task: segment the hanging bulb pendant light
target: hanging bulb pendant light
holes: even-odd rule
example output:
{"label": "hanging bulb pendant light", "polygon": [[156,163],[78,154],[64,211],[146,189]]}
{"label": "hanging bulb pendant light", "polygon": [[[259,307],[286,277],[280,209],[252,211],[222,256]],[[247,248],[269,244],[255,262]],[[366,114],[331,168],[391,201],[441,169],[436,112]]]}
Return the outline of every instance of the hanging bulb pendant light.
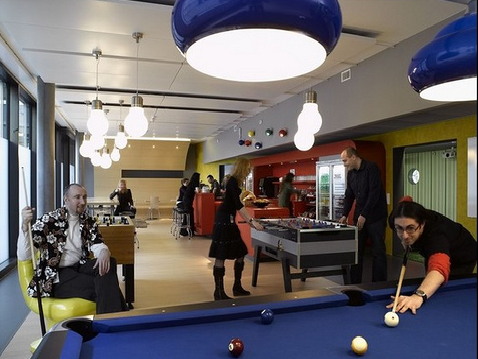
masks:
{"label": "hanging bulb pendant light", "polygon": [[148,121],[144,114],[143,103],[143,99],[138,95],[139,89],[138,83],[139,75],[139,41],[143,36],[143,34],[139,32],[135,32],[132,36],[136,40],[137,48],[137,87],[136,96],[133,96],[129,113],[125,120],[124,127],[129,136],[134,137],[140,137],[147,133],[148,127]]}
{"label": "hanging bulb pendant light", "polygon": [[92,135],[99,136],[103,136],[107,133],[109,125],[106,117],[103,110],[102,102],[98,98],[99,85],[98,84],[98,72],[99,58],[102,54],[101,50],[95,48],[92,52],[96,59],[97,64],[96,67],[96,99],[91,102],[91,111],[90,116],[87,122],[87,126],[88,130]]}
{"label": "hanging bulb pendant light", "polygon": [[298,126],[299,130],[303,129],[310,133],[315,134],[319,132],[321,128],[322,124],[322,117],[318,111],[317,96],[317,92],[310,90],[306,92],[306,97],[304,105],[302,110],[298,117]]}
{"label": "hanging bulb pendant light", "polygon": [[[127,143],[127,138],[126,138],[124,126],[120,123],[119,128],[119,129],[115,138],[115,148],[119,149],[123,149],[126,147]],[[120,105],[120,121],[122,118],[122,104],[125,102],[122,100],[119,101]]]}
{"label": "hanging bulb pendant light", "polygon": [[138,96],[133,96],[132,98],[130,110],[128,115],[125,119],[124,127],[129,136],[134,137],[140,137],[147,133],[148,127],[148,121],[144,114],[143,101],[142,97]]}

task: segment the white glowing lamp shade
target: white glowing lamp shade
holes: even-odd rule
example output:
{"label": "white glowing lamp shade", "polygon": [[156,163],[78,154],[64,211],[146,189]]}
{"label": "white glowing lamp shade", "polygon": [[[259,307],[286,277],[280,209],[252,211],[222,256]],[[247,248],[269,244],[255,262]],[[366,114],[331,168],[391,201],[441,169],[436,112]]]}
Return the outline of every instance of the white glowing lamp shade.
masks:
{"label": "white glowing lamp shade", "polygon": [[455,102],[462,101],[472,101],[477,99],[477,77],[472,78],[460,79],[457,80],[439,84],[423,89],[420,93],[420,97],[426,100],[435,101],[451,101]]}
{"label": "white glowing lamp shade", "polygon": [[119,149],[116,147],[115,147],[112,152],[111,155],[111,160],[115,162],[119,161],[121,157]]}
{"label": "white glowing lamp shade", "polygon": [[123,149],[125,148],[127,144],[127,140],[126,135],[124,131],[124,127],[122,126],[120,126],[120,132],[119,130],[115,138],[115,145],[117,149]]}
{"label": "white glowing lamp shade", "polygon": [[90,158],[92,155],[94,151],[94,150],[91,145],[90,140],[86,139],[84,139],[81,144],[79,149],[80,155],[86,158]]}
{"label": "white glowing lamp shade", "polygon": [[103,148],[104,147],[105,139],[103,136],[104,135],[91,135],[90,138],[90,144],[93,150],[99,150]]}
{"label": "white glowing lamp shade", "polygon": [[94,167],[97,167],[101,165],[101,159],[102,159],[101,155],[99,151],[94,151],[93,155],[91,157],[91,162]]}
{"label": "white glowing lamp shade", "polygon": [[315,139],[314,135],[311,132],[307,131],[303,131],[299,130],[294,136],[294,143],[297,149],[301,151],[306,151],[310,150],[313,146]]}
{"label": "white glowing lamp shade", "polygon": [[92,108],[89,119],[88,118],[87,125],[88,131],[93,135],[103,136],[107,133],[109,125],[108,121],[104,112],[102,108],[102,104],[100,100],[92,100]]}
{"label": "white glowing lamp shade", "polygon": [[131,137],[140,137],[147,133],[148,127],[148,121],[144,114],[144,110],[142,106],[142,98],[138,96],[134,96],[132,102],[129,113],[124,122],[124,127],[127,134]]}
{"label": "white glowing lamp shade", "polygon": [[259,29],[241,29],[218,33],[200,39],[189,48],[186,55],[187,62],[197,70],[220,79],[242,82],[262,82],[282,80],[292,78],[316,69],[324,63],[327,53],[323,46],[316,40],[302,33],[283,30],[258,28]]}
{"label": "white glowing lamp shade", "polygon": [[303,130],[315,134],[320,131],[322,124],[322,117],[319,112],[317,103],[304,103],[302,111],[299,115],[297,120],[299,131]]}

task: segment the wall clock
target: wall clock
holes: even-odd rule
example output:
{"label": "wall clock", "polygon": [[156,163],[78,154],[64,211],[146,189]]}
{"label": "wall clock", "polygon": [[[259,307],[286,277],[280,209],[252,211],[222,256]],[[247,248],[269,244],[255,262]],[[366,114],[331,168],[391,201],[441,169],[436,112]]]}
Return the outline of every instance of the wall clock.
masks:
{"label": "wall clock", "polygon": [[411,184],[416,185],[419,181],[420,178],[420,174],[418,170],[419,169],[413,168],[408,172],[408,179]]}

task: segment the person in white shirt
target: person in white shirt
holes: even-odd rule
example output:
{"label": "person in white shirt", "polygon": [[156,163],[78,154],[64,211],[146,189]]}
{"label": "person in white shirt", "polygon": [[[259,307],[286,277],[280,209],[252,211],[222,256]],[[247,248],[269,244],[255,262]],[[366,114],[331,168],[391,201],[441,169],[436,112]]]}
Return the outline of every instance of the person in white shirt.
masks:
{"label": "person in white shirt", "polygon": [[[95,301],[97,314],[129,310],[119,287],[116,269],[116,260],[111,256],[108,248],[104,242],[95,219],[89,216],[86,211],[87,197],[87,190],[79,184],[72,184],[66,187],[64,194],[64,206],[53,211],[44,214],[34,222],[31,228],[33,244],[40,252],[37,261],[37,274],[39,278],[41,290],[41,296],[46,297],[66,298],[77,297]],[[19,260],[27,260],[31,258],[31,253],[29,237],[29,224],[33,219],[34,208],[28,207],[22,208],[22,219],[21,232],[18,239],[17,256]],[[28,294],[33,297],[37,296],[35,281],[32,280],[27,290]]]}

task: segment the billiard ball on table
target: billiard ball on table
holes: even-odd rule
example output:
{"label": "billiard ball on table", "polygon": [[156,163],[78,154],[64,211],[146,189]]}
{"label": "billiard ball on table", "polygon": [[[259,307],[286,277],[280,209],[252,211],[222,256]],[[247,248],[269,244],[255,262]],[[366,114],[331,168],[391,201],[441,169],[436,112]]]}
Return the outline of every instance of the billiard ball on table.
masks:
{"label": "billiard ball on table", "polygon": [[351,347],[355,354],[359,355],[360,356],[364,355],[368,348],[368,344],[366,340],[361,336],[357,336],[352,340]]}
{"label": "billiard ball on table", "polygon": [[240,356],[242,353],[244,349],[244,345],[242,341],[239,339],[235,338],[231,340],[229,344],[228,349],[231,355],[236,358]]}
{"label": "billiard ball on table", "polygon": [[274,319],[274,314],[272,310],[270,309],[264,309],[261,313],[261,322],[264,324],[271,324]]}
{"label": "billiard ball on table", "polygon": [[385,313],[384,320],[385,324],[389,327],[396,327],[399,323],[399,319],[398,314],[392,311]]}

